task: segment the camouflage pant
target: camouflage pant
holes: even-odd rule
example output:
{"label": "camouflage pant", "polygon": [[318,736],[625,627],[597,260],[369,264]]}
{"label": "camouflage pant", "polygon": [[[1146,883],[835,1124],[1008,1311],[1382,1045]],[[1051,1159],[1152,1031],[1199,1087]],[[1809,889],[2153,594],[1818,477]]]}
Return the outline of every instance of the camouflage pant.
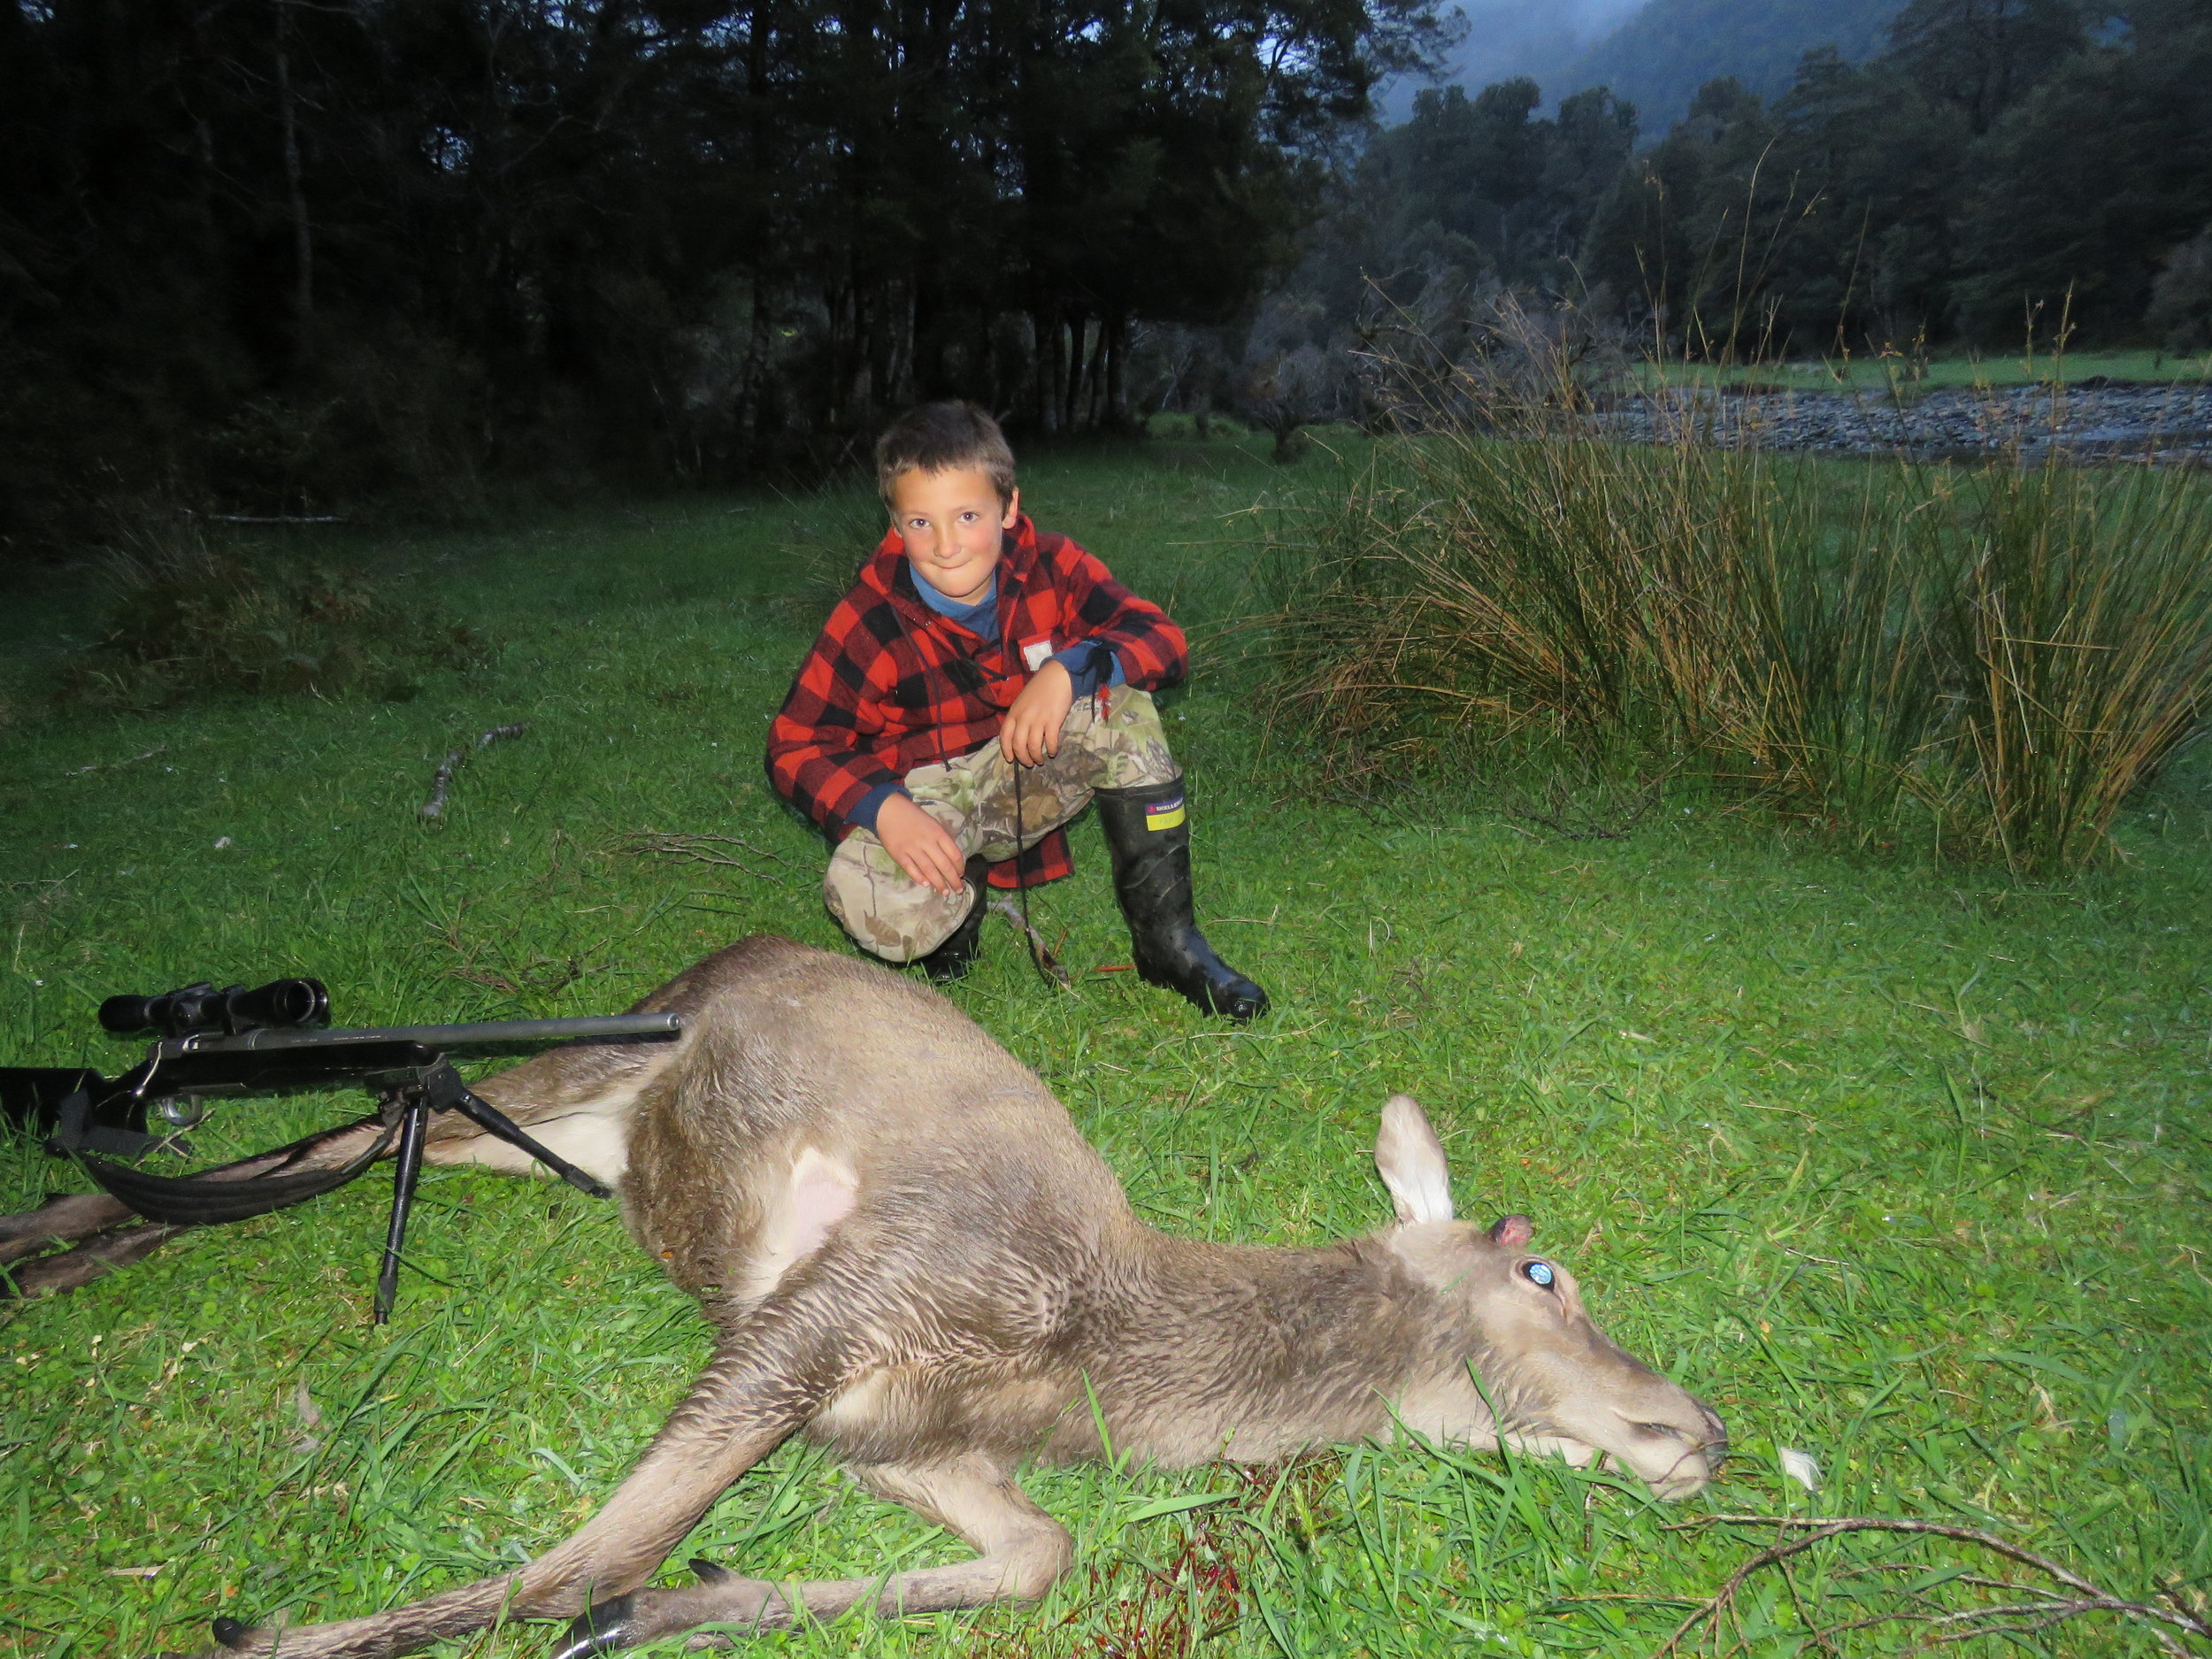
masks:
{"label": "camouflage pant", "polygon": [[[909,795],[952,834],[965,856],[996,862],[1011,857],[1081,811],[1095,789],[1141,787],[1168,782],[1179,776],[1153,699],[1146,693],[1117,687],[1108,695],[1109,716],[1099,718],[1095,696],[1077,699],[1064,723],[1059,752],[1036,767],[1021,768],[1021,822],[1016,823],[1014,767],[995,738],[979,749],[949,762],[915,768],[902,780]],[[825,875],[824,895],[829,910],[864,949],[892,963],[910,961],[931,952],[956,929],[974,903],[972,887],[952,898],[906,876],[873,832],[859,830],[841,841]]]}

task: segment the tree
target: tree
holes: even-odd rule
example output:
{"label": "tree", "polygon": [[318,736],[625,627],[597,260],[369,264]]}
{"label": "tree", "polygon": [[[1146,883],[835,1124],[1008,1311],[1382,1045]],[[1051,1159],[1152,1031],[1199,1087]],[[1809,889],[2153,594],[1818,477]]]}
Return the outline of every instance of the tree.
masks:
{"label": "tree", "polygon": [[2032,314],[2054,330],[2062,313],[2093,337],[2109,337],[2138,326],[2165,259],[2212,219],[2212,6],[2183,4],[2138,7],[2124,39],[2072,57],[1998,119],[1970,159],[1957,231],[1961,261],[1969,273],[1959,284],[1960,320],[1970,337],[1991,341],[2016,339]]}
{"label": "tree", "polygon": [[1764,165],[1778,132],[1761,100],[1731,77],[1701,87],[1685,119],[1646,156],[1632,159],[1594,211],[1583,260],[1588,273],[1647,319],[1676,349],[1699,353],[1749,350],[1762,332],[1758,305],[1777,235],[1796,200],[1790,179]]}
{"label": "tree", "polygon": [[1986,133],[1997,119],[2064,60],[2085,48],[2085,19],[2074,0],[1910,0],[1890,26],[1887,62],[1929,96],[1962,109],[1975,136]]}

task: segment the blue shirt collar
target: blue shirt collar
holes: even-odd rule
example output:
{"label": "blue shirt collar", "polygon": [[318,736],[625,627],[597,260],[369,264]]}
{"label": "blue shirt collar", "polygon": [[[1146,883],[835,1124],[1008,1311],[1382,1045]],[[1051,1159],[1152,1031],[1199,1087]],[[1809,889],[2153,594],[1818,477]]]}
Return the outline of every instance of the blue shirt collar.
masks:
{"label": "blue shirt collar", "polygon": [[909,571],[919,596],[932,610],[971,628],[978,619],[995,617],[997,606],[997,572],[994,569],[991,588],[985,598],[973,603],[963,603],[936,590],[910,559]]}

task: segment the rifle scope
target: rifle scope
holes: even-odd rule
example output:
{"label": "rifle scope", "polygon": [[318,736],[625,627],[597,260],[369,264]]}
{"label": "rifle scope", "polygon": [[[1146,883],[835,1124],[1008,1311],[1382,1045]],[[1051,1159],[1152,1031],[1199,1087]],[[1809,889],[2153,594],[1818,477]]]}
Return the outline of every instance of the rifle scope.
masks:
{"label": "rifle scope", "polygon": [[119,995],[105,999],[98,1010],[99,1024],[108,1032],[120,1036],[151,1032],[173,1039],[211,1033],[234,1034],[256,1029],[304,1029],[328,1024],[329,1001],[326,987],[318,979],[301,978],[274,980],[251,990],[235,985],[218,990],[211,982],[200,982],[152,996]]}

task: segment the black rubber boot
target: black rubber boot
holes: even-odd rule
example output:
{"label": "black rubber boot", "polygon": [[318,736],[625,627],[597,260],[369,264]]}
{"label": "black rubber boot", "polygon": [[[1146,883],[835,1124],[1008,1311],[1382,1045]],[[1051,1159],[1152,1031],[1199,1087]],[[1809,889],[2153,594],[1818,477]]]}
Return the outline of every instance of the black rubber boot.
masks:
{"label": "black rubber boot", "polygon": [[979,956],[981,927],[987,909],[989,890],[986,875],[987,865],[982,858],[970,858],[965,872],[967,880],[976,892],[972,910],[952,933],[933,951],[917,959],[929,980],[942,983],[962,979],[969,972]]}
{"label": "black rubber boot", "polygon": [[1111,858],[1117,898],[1131,930],[1136,971],[1150,983],[1178,991],[1202,1010],[1246,1022],[1267,1010],[1269,998],[1258,986],[1222,962],[1194,924],[1189,841],[1183,781],[1179,779],[1165,784],[1094,792]]}

